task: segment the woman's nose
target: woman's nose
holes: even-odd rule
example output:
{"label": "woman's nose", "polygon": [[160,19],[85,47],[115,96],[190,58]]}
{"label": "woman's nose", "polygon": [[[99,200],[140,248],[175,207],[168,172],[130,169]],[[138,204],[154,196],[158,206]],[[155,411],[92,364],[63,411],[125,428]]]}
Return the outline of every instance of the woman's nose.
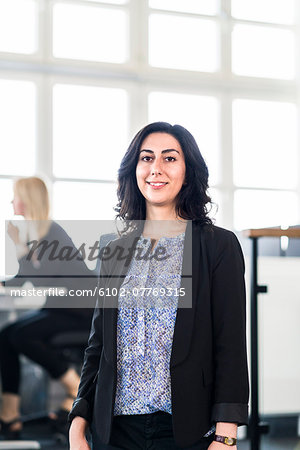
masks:
{"label": "woman's nose", "polygon": [[151,169],[151,174],[154,175],[161,175],[162,173],[162,169],[160,161],[156,161],[158,160],[154,161],[152,166]]}

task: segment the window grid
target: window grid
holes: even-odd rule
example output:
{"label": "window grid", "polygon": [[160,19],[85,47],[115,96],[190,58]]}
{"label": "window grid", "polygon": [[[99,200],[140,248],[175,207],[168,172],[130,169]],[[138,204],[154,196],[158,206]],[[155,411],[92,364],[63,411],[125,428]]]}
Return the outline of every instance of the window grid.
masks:
{"label": "window grid", "polygon": [[[233,201],[235,191],[249,188],[245,186],[236,188],[233,183],[232,116],[232,101],[237,98],[283,101],[298,104],[298,94],[300,86],[298,79],[289,81],[247,77],[235,75],[231,71],[231,34],[234,24],[247,23],[292,30],[296,33],[297,44],[299,49],[299,33],[297,26],[299,19],[292,25],[285,25],[237,19],[230,16],[230,0],[221,0],[220,14],[216,16],[205,16],[201,14],[169,12],[178,16],[201,17],[216,21],[220,26],[220,70],[215,73],[206,73],[151,67],[147,63],[148,47],[148,17],[151,12],[168,13],[167,11],[149,8],[147,0],[130,0],[124,5],[117,5],[80,0],[64,0],[65,3],[82,4],[128,10],[130,19],[129,60],[125,64],[97,63],[54,58],[51,54],[53,5],[59,0],[39,0],[39,49],[35,55],[22,55],[0,52],[0,78],[11,79],[34,80],[37,87],[37,148],[36,171],[45,175],[49,181],[50,188],[55,181],[94,181],[98,183],[115,183],[115,181],[62,178],[54,177],[52,171],[52,85],[61,82],[119,88],[125,88],[129,96],[129,132],[131,136],[147,122],[147,98],[150,91],[159,91],[214,96],[220,101],[221,109],[220,125],[221,141],[221,183],[212,187],[220,192],[222,215],[220,224],[233,229],[234,206]],[[295,191],[300,199],[300,162],[299,161],[298,186]],[[0,178],[10,178],[8,174],[0,174]],[[297,20],[300,15],[298,10]]]}

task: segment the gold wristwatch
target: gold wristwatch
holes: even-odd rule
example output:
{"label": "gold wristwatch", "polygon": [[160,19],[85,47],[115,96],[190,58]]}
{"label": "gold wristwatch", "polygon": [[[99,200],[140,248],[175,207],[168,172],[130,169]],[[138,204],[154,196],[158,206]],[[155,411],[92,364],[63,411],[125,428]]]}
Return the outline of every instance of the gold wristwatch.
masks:
{"label": "gold wristwatch", "polygon": [[237,439],[235,438],[224,436],[219,435],[215,435],[214,440],[214,441],[225,444],[225,445],[230,446],[235,446],[237,443]]}

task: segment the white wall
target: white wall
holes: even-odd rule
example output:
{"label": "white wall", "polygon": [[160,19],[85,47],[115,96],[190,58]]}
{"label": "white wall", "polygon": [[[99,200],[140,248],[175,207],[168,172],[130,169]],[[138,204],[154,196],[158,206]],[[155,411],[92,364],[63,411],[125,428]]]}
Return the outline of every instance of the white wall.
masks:
{"label": "white wall", "polygon": [[[259,370],[260,392],[260,413],[267,414],[292,413],[300,413],[300,353],[299,349],[300,335],[300,258],[259,257],[258,264],[258,280],[259,284],[268,286],[268,293],[259,295],[258,303],[259,319]],[[248,348],[250,362],[250,258],[246,258],[246,271],[248,314]]]}

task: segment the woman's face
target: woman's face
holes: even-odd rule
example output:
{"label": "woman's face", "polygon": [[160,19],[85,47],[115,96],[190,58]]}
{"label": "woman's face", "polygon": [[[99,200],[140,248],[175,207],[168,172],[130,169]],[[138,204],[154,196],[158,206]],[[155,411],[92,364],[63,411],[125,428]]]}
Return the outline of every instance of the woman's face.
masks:
{"label": "woman's face", "polygon": [[14,213],[14,215],[23,215],[24,217],[25,211],[24,203],[21,200],[19,196],[18,196],[16,192],[14,192],[14,196],[12,202]]}
{"label": "woman's face", "polygon": [[184,155],[178,140],[168,133],[156,132],[147,136],[142,143],[140,150],[139,159],[136,168],[136,177],[138,186],[146,201],[147,208],[150,206],[172,206],[175,208],[176,202],[176,198],[181,189],[185,179],[186,168]]}

